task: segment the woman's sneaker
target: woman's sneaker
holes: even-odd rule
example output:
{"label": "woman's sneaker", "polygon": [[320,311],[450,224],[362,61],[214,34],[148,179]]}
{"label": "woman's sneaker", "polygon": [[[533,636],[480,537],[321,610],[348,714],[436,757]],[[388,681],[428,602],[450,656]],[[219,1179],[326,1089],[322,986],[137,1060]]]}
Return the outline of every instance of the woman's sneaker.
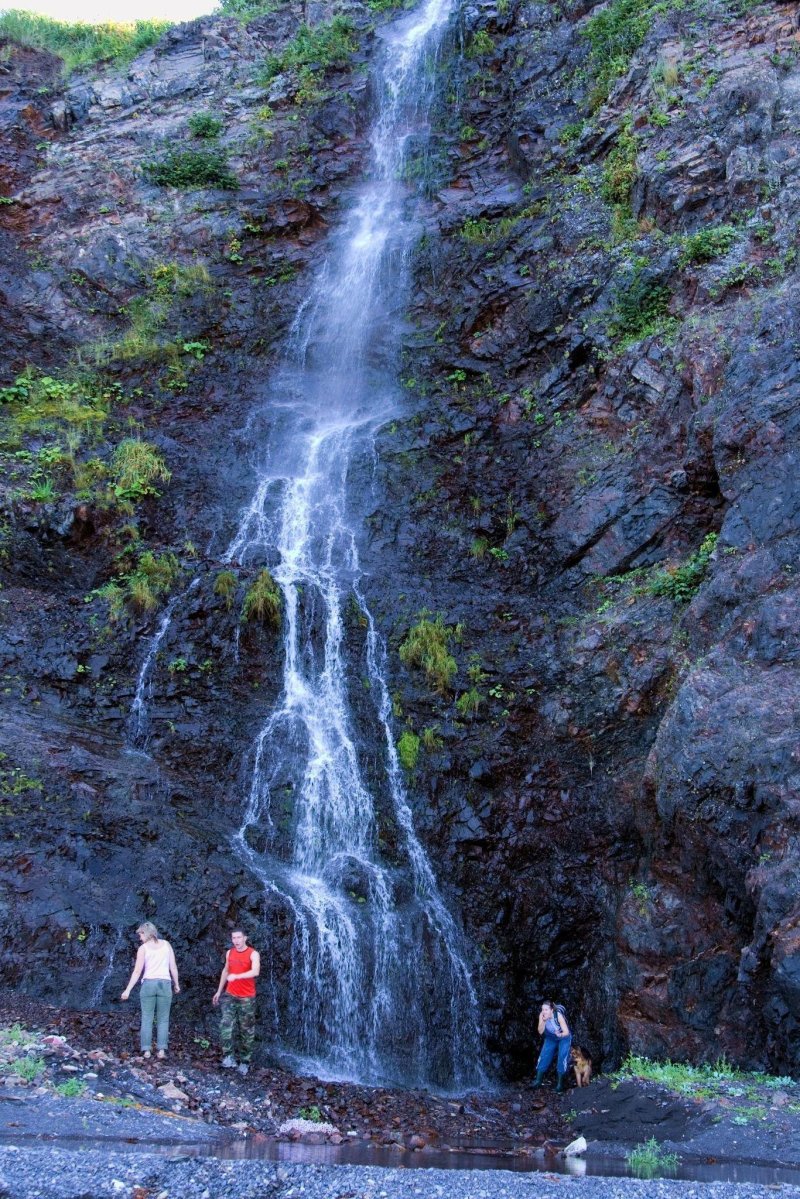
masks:
{"label": "woman's sneaker", "polygon": [[222,1067],[227,1069],[231,1068],[235,1068],[237,1064],[235,1058],[227,1054],[222,1061]]}

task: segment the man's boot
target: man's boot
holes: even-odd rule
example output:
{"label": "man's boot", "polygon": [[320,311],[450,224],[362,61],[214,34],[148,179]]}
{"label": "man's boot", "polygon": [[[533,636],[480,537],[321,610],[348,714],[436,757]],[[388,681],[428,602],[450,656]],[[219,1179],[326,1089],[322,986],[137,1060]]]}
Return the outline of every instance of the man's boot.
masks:
{"label": "man's boot", "polygon": [[566,1092],[568,1088],[567,1085],[567,1073],[559,1074],[556,1090],[557,1094],[562,1094]]}
{"label": "man's boot", "polygon": [[544,1078],[544,1071],[539,1071],[536,1073],[535,1080],[529,1085],[529,1089],[534,1090],[538,1089],[542,1086]]}

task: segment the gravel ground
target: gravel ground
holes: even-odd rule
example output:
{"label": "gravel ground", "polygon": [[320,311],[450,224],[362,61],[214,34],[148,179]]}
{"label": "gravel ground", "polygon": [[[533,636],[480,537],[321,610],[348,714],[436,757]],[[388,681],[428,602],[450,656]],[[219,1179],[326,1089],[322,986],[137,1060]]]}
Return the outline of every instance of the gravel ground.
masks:
{"label": "gravel ground", "polygon": [[403,1170],[350,1166],[278,1165],[263,1162],[204,1159],[167,1160],[146,1154],[128,1155],[89,1150],[81,1153],[44,1148],[33,1152],[0,1147],[0,1198],[7,1199],[238,1199],[406,1199],[416,1196],[434,1199],[562,1199],[573,1194],[577,1199],[752,1199],[780,1195],[800,1198],[800,1187],[721,1183],[698,1183],[662,1180],[644,1181],[614,1178],[582,1178],[536,1174],[521,1175],[503,1171]]}

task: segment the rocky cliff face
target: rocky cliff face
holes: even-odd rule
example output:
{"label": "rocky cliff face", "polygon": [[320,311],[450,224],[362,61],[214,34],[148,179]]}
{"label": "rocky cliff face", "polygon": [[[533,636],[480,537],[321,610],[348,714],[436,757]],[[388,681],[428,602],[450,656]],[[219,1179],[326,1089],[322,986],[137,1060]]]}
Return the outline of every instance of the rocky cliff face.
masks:
{"label": "rocky cliff face", "polygon": [[[497,2],[466,8],[445,58],[435,144],[414,172],[428,196],[404,356],[409,418],[384,428],[363,494],[369,597],[389,644],[398,738],[404,733],[416,820],[481,961],[488,1046],[498,1069],[513,1075],[529,1066],[533,1007],[548,992],[567,1001],[580,1039],[606,1064],[628,1047],[654,1056],[730,1058],[780,1071],[797,1068],[800,968],[797,832],[798,411],[800,30],[794,4],[551,4]],[[227,919],[267,921],[278,988],[288,934],[227,846],[239,818],[251,735],[279,685],[275,632],[239,618],[248,572],[222,584],[220,556],[252,484],[252,463],[274,417],[263,403],[265,378],[362,157],[374,15],[353,8],[347,58],[323,71],[285,66],[258,82],[254,72],[293,37],[304,14],[289,6],[246,26],[220,18],[178,28],[125,72],[59,85],[55,60],[12,46],[3,65],[2,381],[17,386],[3,393],[3,654],[4,974],[17,988],[83,1005],[98,999],[98,962],[130,959],[122,930],[146,916],[162,922],[185,959],[198,1014],[219,961]],[[168,593],[183,596],[153,664],[148,756],[132,751],[130,712],[142,659]],[[403,662],[398,651],[427,610],[458,670],[445,679]],[[218,144],[216,189],[163,188],[153,181],[171,149],[197,147],[199,171]],[[170,477],[124,473],[131,441],[146,444]],[[189,118],[203,112],[223,122],[218,141],[190,136]],[[365,634],[355,605],[348,634],[356,655]]]}

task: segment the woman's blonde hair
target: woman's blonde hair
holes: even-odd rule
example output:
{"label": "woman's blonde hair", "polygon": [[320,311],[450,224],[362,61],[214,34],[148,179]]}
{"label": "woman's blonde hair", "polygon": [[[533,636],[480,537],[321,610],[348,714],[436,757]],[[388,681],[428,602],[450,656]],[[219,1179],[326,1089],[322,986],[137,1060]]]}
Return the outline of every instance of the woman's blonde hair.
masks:
{"label": "woman's blonde hair", "polygon": [[159,934],[155,925],[151,922],[146,922],[137,927],[137,934],[140,933],[144,934],[147,940],[159,940]]}

